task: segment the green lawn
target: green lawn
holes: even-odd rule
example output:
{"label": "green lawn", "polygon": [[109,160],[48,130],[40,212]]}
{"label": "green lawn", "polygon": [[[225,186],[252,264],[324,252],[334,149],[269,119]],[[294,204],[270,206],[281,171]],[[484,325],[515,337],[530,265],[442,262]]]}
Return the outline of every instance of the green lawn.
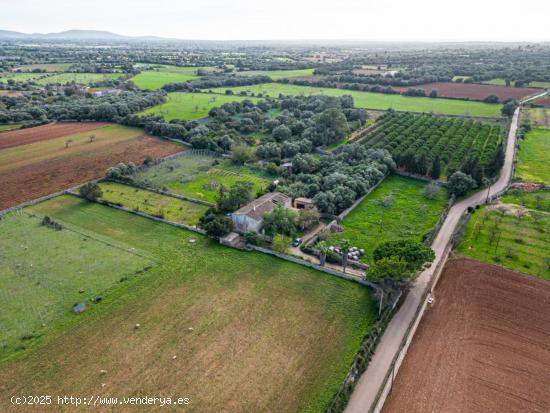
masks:
{"label": "green lawn", "polygon": [[52,76],[52,73],[20,73],[4,72],[0,72],[0,83],[7,83],[9,79],[19,82],[25,82],[31,80],[46,78]]}
{"label": "green lawn", "polygon": [[[527,85],[524,86],[526,87],[550,88],[550,82],[542,82],[535,81],[531,82]],[[486,81],[481,82],[484,84],[488,84],[501,86],[505,86],[506,84],[505,79],[500,78],[494,79],[493,79]],[[514,81],[512,81],[511,84],[512,88],[514,85]]]}
{"label": "green lawn", "polygon": [[84,85],[92,83],[104,81],[117,79],[124,75],[120,73],[61,73],[59,74],[54,74],[54,75],[42,78],[36,80],[36,84],[37,83],[41,85],[52,84],[61,84],[61,85],[73,82]]}
{"label": "green lawn", "polygon": [[13,130],[18,129],[23,125],[19,124],[0,124],[0,132]]}
{"label": "green lawn", "polygon": [[194,225],[198,224],[200,217],[205,213],[208,208],[207,206],[167,196],[121,184],[112,182],[104,182],[100,184],[103,193],[101,199],[127,208],[145,213],[172,221],[189,225]]}
{"label": "green lawn", "polygon": [[217,93],[224,93],[229,88],[236,94],[245,91],[266,96],[277,97],[281,94],[286,95],[307,95],[322,94],[333,96],[351,95],[354,99],[355,107],[384,110],[391,108],[400,111],[423,112],[430,112],[454,115],[467,115],[485,117],[500,117],[501,105],[470,101],[422,97],[412,97],[395,94],[388,94],[328,88],[321,88],[278,83],[268,83],[256,85],[228,88],[222,88],[212,89]]}
{"label": "green lawn", "polygon": [[520,148],[517,155],[516,177],[526,182],[543,183],[550,184],[550,130],[546,129],[536,128],[528,132],[523,140],[520,141]]}
{"label": "green lawn", "polygon": [[210,109],[221,106],[225,103],[238,101],[242,101],[248,99],[255,102],[259,99],[246,97],[221,95],[217,94],[195,93],[174,92],[168,94],[167,102],[161,105],[155,106],[139,113],[141,115],[153,114],[161,116],[168,121],[174,119],[189,120],[207,117]]}
{"label": "green lawn", "polygon": [[[118,396],[129,395],[159,394],[191,397],[191,408],[207,412],[224,411],[229,406],[234,411],[322,412],[341,385],[364,334],[371,328],[375,319],[376,307],[369,290],[360,285],[259,253],[240,251],[222,246],[197,234],[73,197],[63,195],[32,208],[97,239],[110,244],[122,244],[153,255],[157,263],[148,271],[119,284],[103,296],[103,301],[79,316],[70,314],[70,322],[52,327],[39,343],[29,343],[30,349],[16,358],[0,364],[0,400],[8,400],[11,394],[93,394]],[[113,276],[104,267],[116,267],[99,259],[102,254],[94,254],[96,268],[93,277]],[[48,238],[38,242],[45,248],[44,265],[54,243]],[[12,257],[10,249],[10,260],[27,263],[28,257]],[[79,245],[68,240],[70,253]],[[126,272],[125,264],[115,264]],[[23,231],[18,224],[12,231]],[[36,270],[45,271],[41,263]]]}
{"label": "green lawn", "polygon": [[[404,239],[413,239],[421,241],[424,234],[434,227],[447,202],[447,193],[443,188],[435,200],[427,199],[423,194],[423,190],[428,184],[423,181],[394,175],[389,177],[368,196],[351,212],[341,221],[345,231],[337,235],[336,240],[346,238],[356,247],[365,249],[364,261],[372,263],[372,253],[376,246],[383,242]],[[384,200],[391,195],[395,201],[387,203],[390,206],[384,206]]]}
{"label": "green lawn", "polygon": [[[457,249],[459,254],[485,262],[499,264],[518,271],[550,280],[550,213],[531,210],[522,217],[518,218],[515,207],[508,213],[503,213],[493,209],[489,210],[484,207],[472,214],[467,226],[463,237]],[[501,202],[508,202],[517,200],[508,196],[503,198]],[[528,207],[532,204],[527,201]]]}
{"label": "green lawn", "polygon": [[93,305],[90,300],[103,294],[123,277],[132,276],[153,262],[119,241],[114,247],[92,236],[82,234],[71,225],[59,231],[41,225],[41,218],[29,212],[13,213],[0,220],[0,259],[1,263],[0,278],[0,359],[5,357],[26,346],[42,334],[48,332],[52,326],[72,318],[72,306],[78,302],[86,302],[88,306]]}
{"label": "green lawn", "polygon": [[528,208],[550,213],[550,189],[542,189],[535,191],[526,193],[516,189],[510,189],[505,195],[500,198],[503,203],[522,205]]}
{"label": "green lawn", "polygon": [[35,69],[39,69],[44,70],[47,72],[64,72],[68,70],[72,65],[72,63],[43,63],[39,64],[31,64],[18,66],[16,69],[26,72],[30,72]]}
{"label": "green lawn", "polygon": [[313,75],[314,69],[299,69],[295,70],[276,70],[268,71],[256,70],[250,71],[234,72],[240,76],[255,76],[260,75],[269,76],[272,80],[276,80],[300,76],[308,76]]}
{"label": "green lawn", "polygon": [[452,79],[453,83],[454,82],[459,79],[462,79],[463,81],[470,78],[469,76],[454,76]]}
{"label": "green lawn", "polygon": [[215,159],[201,156],[182,156],[177,158],[160,163],[137,173],[131,176],[136,182],[190,197],[214,203],[216,202],[220,185],[229,187],[239,181],[249,181],[254,183],[254,195],[269,183],[268,179],[249,168],[232,165],[226,160],[217,165],[213,165]]}

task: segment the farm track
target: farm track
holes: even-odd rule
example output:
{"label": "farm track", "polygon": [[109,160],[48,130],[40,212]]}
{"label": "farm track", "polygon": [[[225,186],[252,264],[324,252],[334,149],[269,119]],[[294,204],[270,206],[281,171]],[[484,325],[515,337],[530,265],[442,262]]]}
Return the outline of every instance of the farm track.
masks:
{"label": "farm track", "polygon": [[86,123],[68,122],[66,123],[55,123],[29,128],[5,132],[0,135],[0,150],[41,141],[75,134],[93,130],[111,124],[106,122],[90,122]]}
{"label": "farm track", "polygon": [[181,151],[180,147],[168,142],[147,136],[141,136],[101,148],[99,150],[82,152],[66,157],[44,160],[17,168],[0,174],[0,181],[2,188],[0,195],[0,210],[55,192],[72,187],[78,184],[104,176],[106,169],[120,162],[126,162],[131,161],[139,165],[148,156],[155,158],[166,156]]}
{"label": "farm track", "polygon": [[550,411],[550,395],[547,390],[550,380],[550,300],[550,282],[528,276],[497,266],[482,263],[469,259],[461,258],[448,261],[435,291],[436,303],[426,312],[382,412],[392,413],[449,412],[501,412],[518,413]]}

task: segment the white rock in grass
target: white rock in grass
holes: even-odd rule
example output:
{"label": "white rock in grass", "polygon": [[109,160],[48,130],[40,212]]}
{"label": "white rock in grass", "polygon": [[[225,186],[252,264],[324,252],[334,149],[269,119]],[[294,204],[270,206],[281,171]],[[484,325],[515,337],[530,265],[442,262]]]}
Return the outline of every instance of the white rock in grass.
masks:
{"label": "white rock in grass", "polygon": [[197,241],[195,239],[191,239],[190,238],[189,243],[194,243]]}
{"label": "white rock in grass", "polygon": [[136,323],[134,327],[134,329],[139,329],[140,328],[140,324],[138,323]]}

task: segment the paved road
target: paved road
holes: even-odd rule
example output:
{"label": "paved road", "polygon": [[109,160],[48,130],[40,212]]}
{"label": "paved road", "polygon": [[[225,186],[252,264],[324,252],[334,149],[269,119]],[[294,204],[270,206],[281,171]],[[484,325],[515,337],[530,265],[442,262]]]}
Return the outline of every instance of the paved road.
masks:
{"label": "paved road", "polygon": [[511,178],[519,113],[519,107],[513,115],[505,153],[505,161],[499,179],[489,188],[478,192],[470,197],[455,204],[450,210],[446,219],[432,245],[436,257],[431,267],[423,272],[415,283],[404,302],[389,324],[365,373],[361,376],[346,408],[344,413],[364,413],[368,412],[383,382],[386,373],[406,333],[408,327],[411,323],[431,280],[437,263],[443,259],[445,250],[464,211],[469,207],[484,203],[488,195],[496,194],[506,188]]}

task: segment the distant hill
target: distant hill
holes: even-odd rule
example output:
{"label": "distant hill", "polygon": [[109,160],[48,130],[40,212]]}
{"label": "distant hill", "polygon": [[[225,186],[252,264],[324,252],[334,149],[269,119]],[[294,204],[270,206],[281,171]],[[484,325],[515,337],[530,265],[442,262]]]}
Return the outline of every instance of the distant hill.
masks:
{"label": "distant hill", "polygon": [[38,39],[83,40],[163,40],[163,38],[151,36],[139,37],[125,36],[106,31],[90,30],[71,30],[55,33],[23,33],[14,31],[0,30],[0,38],[9,39]]}

